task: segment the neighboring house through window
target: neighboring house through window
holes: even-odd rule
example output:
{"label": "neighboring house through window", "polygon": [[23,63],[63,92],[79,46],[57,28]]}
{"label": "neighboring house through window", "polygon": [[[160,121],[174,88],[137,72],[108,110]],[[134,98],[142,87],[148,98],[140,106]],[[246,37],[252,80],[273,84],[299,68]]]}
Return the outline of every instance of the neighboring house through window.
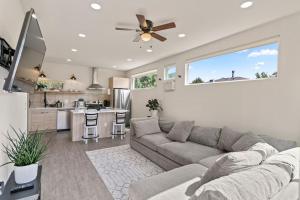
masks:
{"label": "neighboring house through window", "polygon": [[186,66],[186,70],[187,74],[186,79],[186,84],[197,84],[204,83],[223,82],[230,81],[251,80],[271,78],[277,77],[278,63],[278,56],[279,42],[274,42],[272,43],[264,44],[262,45],[248,48],[240,49],[237,51],[221,55],[211,57],[190,62]]}

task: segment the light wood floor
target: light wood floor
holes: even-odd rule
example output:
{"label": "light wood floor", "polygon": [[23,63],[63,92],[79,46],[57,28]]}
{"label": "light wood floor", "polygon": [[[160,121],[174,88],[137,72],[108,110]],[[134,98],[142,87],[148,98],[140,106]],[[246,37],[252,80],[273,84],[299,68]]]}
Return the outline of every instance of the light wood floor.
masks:
{"label": "light wood floor", "polygon": [[129,141],[129,135],[124,140],[107,138],[99,140],[99,143],[91,142],[86,145],[81,142],[71,142],[70,136],[70,132],[56,133],[47,133],[47,138],[52,138],[48,148],[48,155],[42,162],[43,167],[42,176],[42,200],[111,200],[113,199],[111,195],[92,164],[89,160],[85,152],[86,151],[105,148],[127,144]]}

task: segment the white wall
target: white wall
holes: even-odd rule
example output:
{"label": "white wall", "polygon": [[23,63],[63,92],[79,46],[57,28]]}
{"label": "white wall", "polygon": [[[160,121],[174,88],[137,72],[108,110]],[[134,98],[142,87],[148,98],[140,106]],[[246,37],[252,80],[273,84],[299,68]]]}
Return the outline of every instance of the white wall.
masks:
{"label": "white wall", "polygon": [[163,79],[163,67],[170,64],[176,63],[178,74],[185,76],[185,66],[186,60],[244,45],[275,36],[280,35],[279,70],[279,77],[274,80],[265,80],[223,83],[188,86],[184,86],[184,78],[176,78],[176,91],[172,92],[164,92],[162,88],[162,81],[159,81],[157,88],[153,89],[141,90],[132,92],[133,117],[140,117],[150,114],[145,107],[147,99],[156,97],[161,100],[164,110],[162,116],[176,120],[195,120],[197,125],[221,127],[225,125],[241,131],[253,131],[257,133],[269,134],[278,137],[295,140],[300,142],[300,68],[299,56],[300,32],[300,14],[292,16],[257,27],[191,50],[130,71],[128,72],[128,76],[137,73],[153,69],[158,69],[159,77]]}
{"label": "white wall", "polygon": [[[0,143],[6,145],[7,141],[5,136],[8,130],[10,130],[10,125],[16,128],[24,131],[27,130],[27,94],[21,93],[17,93],[9,94],[2,91],[5,76],[9,73],[0,66],[0,106],[1,104],[0,113]],[[3,38],[15,49],[17,42],[21,29],[23,21],[25,14],[19,0],[0,0],[0,36]],[[6,181],[9,175],[13,168],[12,165],[8,165],[0,168],[0,181]],[[8,161],[6,155],[0,150],[0,165]]]}
{"label": "white wall", "polygon": [[[0,143],[5,145],[9,144],[6,137],[8,131],[13,137],[13,132],[10,126],[14,127],[17,130],[27,131],[27,93],[7,93],[0,90],[0,111],[1,109],[0,116]],[[7,165],[0,168],[0,181],[6,181],[9,175],[13,168],[13,165]],[[3,149],[1,146],[0,157],[0,166],[8,161],[7,155],[3,153]]]}

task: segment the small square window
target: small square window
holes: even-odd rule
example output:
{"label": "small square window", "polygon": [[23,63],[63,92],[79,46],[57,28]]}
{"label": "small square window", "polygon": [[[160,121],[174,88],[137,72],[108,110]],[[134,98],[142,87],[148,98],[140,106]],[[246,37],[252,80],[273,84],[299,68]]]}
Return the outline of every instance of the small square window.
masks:
{"label": "small square window", "polygon": [[169,66],[165,68],[165,80],[175,79],[176,77],[176,66]]}

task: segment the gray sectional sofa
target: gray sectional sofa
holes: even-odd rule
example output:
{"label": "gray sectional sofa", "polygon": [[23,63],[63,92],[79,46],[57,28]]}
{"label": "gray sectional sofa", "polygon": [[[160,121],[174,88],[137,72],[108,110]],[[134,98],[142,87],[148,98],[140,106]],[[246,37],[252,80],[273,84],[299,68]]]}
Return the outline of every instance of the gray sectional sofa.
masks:
{"label": "gray sectional sofa", "polygon": [[[237,150],[241,144],[235,144],[243,135],[250,134],[250,139],[246,141],[242,141],[243,145],[251,145],[261,140],[269,144],[274,147],[279,151],[283,151],[297,146],[297,142],[278,139],[265,135],[261,135],[257,138],[249,133],[241,133],[233,131],[227,128],[213,128],[194,126],[186,142],[181,142],[173,141],[166,136],[175,123],[163,120],[159,122],[161,132],[145,135],[140,137],[136,137],[135,128],[131,124],[130,144],[133,149],[139,152],[167,171],[166,172],[135,183],[130,186],[129,195],[131,200],[156,199],[188,199],[186,193],[189,187],[196,181],[201,179],[207,170],[214,164],[216,160],[229,152]],[[290,199],[299,199],[299,179],[293,181],[272,200],[287,199],[287,194]],[[132,119],[132,123],[145,120],[149,120],[151,118],[141,118],[137,119]]]}

